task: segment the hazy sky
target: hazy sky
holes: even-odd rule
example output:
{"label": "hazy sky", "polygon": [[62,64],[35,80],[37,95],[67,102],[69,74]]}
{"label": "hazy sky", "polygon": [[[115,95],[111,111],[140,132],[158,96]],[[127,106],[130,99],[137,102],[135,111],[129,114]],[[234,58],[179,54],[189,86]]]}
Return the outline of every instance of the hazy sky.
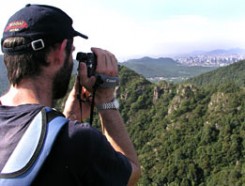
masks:
{"label": "hazy sky", "polygon": [[73,19],[75,29],[89,36],[89,40],[84,40],[80,38],[75,39],[76,51],[89,51],[90,47],[94,46],[106,49],[115,53],[119,60],[122,61],[131,58],[147,56],[154,57],[164,57],[197,50],[210,50],[220,48],[226,49],[239,47],[245,48],[245,0],[120,0],[56,0],[8,0],[1,4],[0,13],[1,20],[0,25],[1,32],[10,16],[17,10],[21,8],[28,3],[48,4],[56,6],[62,9],[70,15]]}

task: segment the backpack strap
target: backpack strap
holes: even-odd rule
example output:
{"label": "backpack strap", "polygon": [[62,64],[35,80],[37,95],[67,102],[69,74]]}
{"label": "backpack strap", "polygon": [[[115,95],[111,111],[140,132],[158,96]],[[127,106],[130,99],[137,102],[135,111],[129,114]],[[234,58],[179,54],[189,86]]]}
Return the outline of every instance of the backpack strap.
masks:
{"label": "backpack strap", "polygon": [[50,118],[54,118],[48,123],[46,114],[50,112],[57,112],[47,107],[45,107],[35,116],[28,128],[14,150],[1,172],[0,177],[0,186],[30,185],[36,176],[40,169],[42,165],[48,156],[52,148],[54,142],[58,134],[61,129],[68,121],[65,117],[59,114],[55,114]]}

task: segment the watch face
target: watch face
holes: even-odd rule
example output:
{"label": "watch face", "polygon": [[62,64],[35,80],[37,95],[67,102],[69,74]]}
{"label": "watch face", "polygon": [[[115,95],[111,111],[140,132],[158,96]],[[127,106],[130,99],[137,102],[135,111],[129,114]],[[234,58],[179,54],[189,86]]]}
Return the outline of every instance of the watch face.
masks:
{"label": "watch face", "polygon": [[113,102],[116,108],[118,109],[119,107],[119,102],[116,98]]}

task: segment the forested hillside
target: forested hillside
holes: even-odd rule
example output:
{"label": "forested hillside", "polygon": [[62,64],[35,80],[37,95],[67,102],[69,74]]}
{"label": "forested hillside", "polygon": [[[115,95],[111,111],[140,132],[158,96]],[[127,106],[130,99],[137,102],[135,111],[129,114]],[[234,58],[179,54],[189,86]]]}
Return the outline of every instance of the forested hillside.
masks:
{"label": "forested hillside", "polygon": [[[122,67],[121,72],[122,81],[119,94],[121,102],[121,111],[125,120],[128,129],[138,152],[140,161],[142,166],[142,176],[138,185],[181,185],[185,186],[192,185],[242,185],[245,181],[245,161],[244,157],[245,153],[245,143],[244,139],[245,133],[245,91],[244,86],[239,86],[233,83],[225,84],[221,80],[227,77],[223,74],[219,77],[218,75],[215,83],[216,89],[204,88],[200,86],[195,86],[189,83],[175,85],[163,81],[158,84],[152,84],[147,81],[141,76],[137,76],[134,72]],[[237,74],[237,68],[232,65],[226,68],[227,72],[226,75]],[[243,77],[237,76],[237,80]],[[243,74],[245,73],[245,69],[243,67]],[[217,83],[219,78],[221,83]]]}
{"label": "forested hillside", "polygon": [[218,86],[219,88],[219,85],[224,84],[233,83],[238,86],[245,86],[245,60],[243,60],[232,65],[220,68],[215,71],[212,71],[190,79],[187,82],[197,85],[197,86],[214,87]]}

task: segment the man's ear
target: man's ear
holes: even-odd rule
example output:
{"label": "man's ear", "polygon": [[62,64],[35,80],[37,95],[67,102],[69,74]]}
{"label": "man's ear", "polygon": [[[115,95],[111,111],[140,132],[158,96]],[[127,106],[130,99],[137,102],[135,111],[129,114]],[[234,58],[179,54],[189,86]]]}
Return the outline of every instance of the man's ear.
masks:
{"label": "man's ear", "polygon": [[65,49],[66,51],[67,39],[64,39],[61,43],[60,42],[55,50],[53,50],[54,57],[53,55],[55,63],[58,64],[63,63],[64,60],[66,56],[65,56],[66,54]]}
{"label": "man's ear", "polygon": [[68,40],[66,39],[64,39],[61,44],[59,48],[60,55],[63,55],[64,58],[66,53],[65,52],[66,49],[67,43]]}

